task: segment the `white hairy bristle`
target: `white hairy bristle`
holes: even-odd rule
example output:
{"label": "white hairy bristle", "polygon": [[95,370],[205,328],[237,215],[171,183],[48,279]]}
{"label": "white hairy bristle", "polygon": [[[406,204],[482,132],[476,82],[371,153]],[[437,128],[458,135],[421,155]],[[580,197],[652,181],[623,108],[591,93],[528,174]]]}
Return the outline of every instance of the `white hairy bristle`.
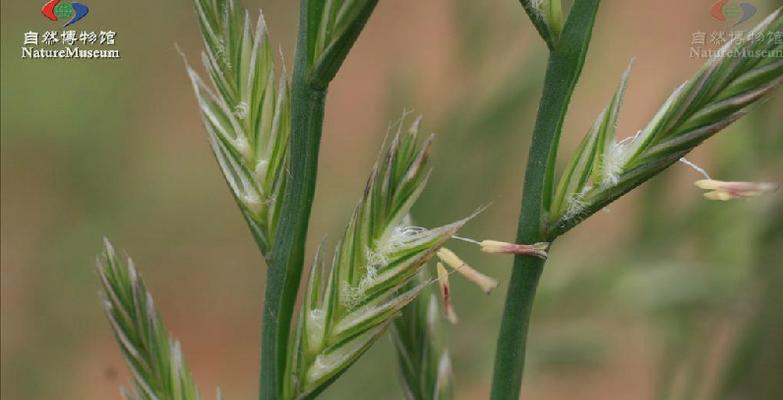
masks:
{"label": "white hairy bristle", "polygon": [[401,248],[413,241],[426,237],[430,232],[428,229],[416,226],[402,225],[398,225],[392,229],[391,234],[375,243],[375,249],[366,249],[365,254],[370,265],[384,266],[388,264],[388,256],[395,254]]}
{"label": "white hairy bristle", "polygon": [[571,219],[579,216],[586,208],[587,204],[584,200],[585,195],[593,188],[588,185],[581,192],[573,194],[568,198],[567,203],[567,209],[564,218],[567,219]]}
{"label": "white hairy bristle", "polygon": [[249,113],[249,107],[247,103],[243,101],[236,105],[235,109],[234,110],[234,114],[241,120],[242,120],[246,119]]}
{"label": "white hairy bristle", "polygon": [[530,4],[531,6],[538,15],[541,16],[543,15],[543,7],[544,0],[530,0]]}
{"label": "white hairy bristle", "polygon": [[349,309],[357,306],[363,297],[367,289],[371,287],[376,281],[378,277],[378,272],[388,266],[392,257],[401,249],[404,248],[412,242],[426,238],[433,233],[425,228],[407,225],[397,225],[391,232],[387,238],[380,240],[376,243],[374,248],[365,248],[365,256],[367,267],[364,275],[357,285],[351,285],[344,283],[341,288],[342,302]]}

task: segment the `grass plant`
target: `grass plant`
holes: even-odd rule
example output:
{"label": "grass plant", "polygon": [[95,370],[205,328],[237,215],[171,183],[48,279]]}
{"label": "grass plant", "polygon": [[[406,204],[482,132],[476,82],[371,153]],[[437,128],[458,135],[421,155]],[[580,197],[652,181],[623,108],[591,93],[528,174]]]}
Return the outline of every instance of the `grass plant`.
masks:
{"label": "grass plant", "polygon": [[[271,46],[263,16],[254,17],[235,0],[194,0],[205,49],[201,58],[207,79],[187,65],[211,149],[249,230],[268,265],[261,344],[260,399],[313,399],[338,378],[384,334],[390,331],[397,352],[401,383],[407,399],[450,399],[454,392],[449,353],[444,341],[444,315],[455,321],[445,267],[427,262],[436,257],[489,293],[499,283],[471,268],[444,246],[470,218],[432,229],[412,225],[409,212],[427,185],[433,136],[421,134],[421,117],[406,126],[402,123],[388,136],[343,236],[329,258],[322,244],[303,285],[306,240],[318,168],[318,157],[328,88],[374,10],[378,0],[301,0],[297,46],[290,78]],[[621,138],[616,129],[624,94],[631,83],[631,67],[623,74],[616,92],[560,172],[558,150],[568,108],[586,61],[594,27],[598,19],[601,0],[576,0],[567,9],[561,0],[521,0],[522,5],[550,52],[547,70],[526,169],[516,240],[512,243],[489,240],[476,242],[485,253],[510,253],[515,255],[496,351],[491,399],[508,400],[520,398],[528,332],[536,291],[552,242],[587,218],[678,161],[704,141],[746,114],[752,104],[768,96],[783,80],[783,46],[777,39],[783,29],[781,10],[775,11],[749,32],[730,41],[690,79],[674,91],[640,132]],[[114,333],[133,374],[133,386],[123,392],[128,399],[200,399],[177,341],[167,332],[151,297],[132,262],[122,260],[107,240],[99,266],[105,308]],[[725,182],[707,180],[699,185],[732,198]],[[441,302],[433,294],[436,275],[440,283]]]}

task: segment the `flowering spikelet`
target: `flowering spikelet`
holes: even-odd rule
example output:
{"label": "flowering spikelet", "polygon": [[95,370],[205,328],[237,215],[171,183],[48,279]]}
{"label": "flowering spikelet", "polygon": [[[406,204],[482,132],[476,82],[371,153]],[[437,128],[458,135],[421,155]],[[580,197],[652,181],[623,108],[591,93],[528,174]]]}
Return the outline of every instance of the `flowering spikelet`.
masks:
{"label": "flowering spikelet", "polygon": [[583,212],[587,205],[585,198],[586,194],[592,190],[594,186],[611,186],[617,181],[618,166],[622,161],[622,156],[618,151],[624,144],[616,142],[615,137],[616,126],[620,108],[627,84],[631,69],[630,64],[624,74],[620,84],[615,93],[610,104],[599,116],[588,133],[583,139],[579,147],[560,177],[552,202],[549,206],[551,218],[578,218]]}
{"label": "flowering spikelet", "polygon": [[284,71],[278,81],[275,76],[275,67],[264,20],[261,14],[253,28],[249,13],[235,0],[196,0],[195,4],[205,46],[202,59],[214,89],[210,88],[191,67],[186,68],[191,78],[214,155],[262,253],[268,254],[275,232],[281,209],[280,198],[287,182],[285,164],[289,151],[290,119],[290,101],[289,90]]}
{"label": "flowering spikelet", "polygon": [[[616,199],[657,174],[682,158],[699,144],[743,116],[751,104],[765,97],[783,81],[783,48],[775,39],[783,30],[782,9],[778,9],[746,35],[735,37],[721,49],[688,81],[676,89],[644,129],[630,138],[619,142],[615,139],[614,126],[627,79],[627,72],[610,106],[601,115],[566,168],[547,208],[549,220],[547,237],[555,238]],[[720,199],[737,197],[729,190],[717,190],[708,197]]]}
{"label": "flowering spikelet", "polygon": [[418,119],[407,132],[402,132],[401,126],[388,144],[370,177],[362,199],[357,207],[335,252],[331,267],[326,271],[320,256],[314,262],[300,313],[295,351],[291,354],[285,388],[287,399],[315,395],[335,376],[352,364],[385,330],[391,320],[406,305],[414,300],[427,283],[410,285],[425,264],[447,240],[453,236],[466,220],[433,229],[413,227],[406,218],[410,209],[424,188],[429,174],[428,157],[432,137],[420,140]]}
{"label": "flowering spikelet", "polygon": [[104,308],[124,357],[131,370],[135,385],[134,391],[124,391],[126,398],[150,400],[164,399],[181,400],[198,400],[199,395],[188,368],[184,361],[179,343],[175,339],[171,338],[157,312],[152,298],[130,259],[125,263],[118,256],[111,243],[106,239],[103,253],[98,261],[98,270],[102,287]]}

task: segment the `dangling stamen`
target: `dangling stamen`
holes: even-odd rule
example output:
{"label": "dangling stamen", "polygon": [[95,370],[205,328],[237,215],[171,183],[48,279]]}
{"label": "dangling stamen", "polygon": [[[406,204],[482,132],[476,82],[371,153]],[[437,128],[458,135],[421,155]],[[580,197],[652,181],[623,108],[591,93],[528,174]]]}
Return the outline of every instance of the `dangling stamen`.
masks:
{"label": "dangling stamen", "polygon": [[437,253],[438,258],[439,258],[450,267],[467,279],[479,286],[485,293],[489,293],[498,286],[498,281],[477,271],[471,267],[450,250],[446,248],[441,248]]}
{"label": "dangling stamen", "polygon": [[710,200],[726,201],[730,200],[743,198],[756,197],[766,193],[775,192],[778,188],[778,184],[767,182],[728,182],[709,179],[701,180],[695,182],[696,187],[710,191],[705,193],[704,197]]}
{"label": "dangling stamen", "polygon": [[443,302],[445,315],[451,324],[455,324],[459,321],[451,303],[450,294],[450,288],[448,278],[448,273],[444,266],[439,261],[436,266],[438,280],[441,296]]}
{"label": "dangling stamen", "polygon": [[547,259],[550,243],[546,242],[541,242],[530,245],[524,244],[517,244],[491,240],[485,240],[481,242],[481,251],[488,253],[497,253],[521,255],[534,256],[543,259]]}
{"label": "dangling stamen", "polygon": [[695,186],[701,189],[708,190],[708,192],[704,193],[704,197],[710,200],[726,201],[743,198],[756,197],[763,194],[776,191],[779,185],[773,183],[765,182],[721,181],[712,179],[708,173],[701,167],[683,157],[679,161],[688,166],[706,178],[694,182]]}

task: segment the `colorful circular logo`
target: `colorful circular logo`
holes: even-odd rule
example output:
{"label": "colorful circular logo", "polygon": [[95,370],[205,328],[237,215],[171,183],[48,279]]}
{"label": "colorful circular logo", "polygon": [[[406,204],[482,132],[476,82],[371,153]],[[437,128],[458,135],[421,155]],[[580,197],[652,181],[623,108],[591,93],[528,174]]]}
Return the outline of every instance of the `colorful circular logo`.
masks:
{"label": "colorful circular logo", "polygon": [[53,21],[58,21],[58,19],[68,19],[68,22],[63,26],[66,27],[75,23],[85,17],[89,12],[89,7],[84,4],[77,2],[60,2],[63,0],[50,0],[42,7],[41,12],[45,17]]}
{"label": "colorful circular logo", "polygon": [[70,18],[74,12],[73,6],[69,3],[58,3],[54,9],[54,14],[59,18]]}
{"label": "colorful circular logo", "polygon": [[711,8],[710,12],[713,18],[724,23],[728,19],[733,19],[737,21],[733,26],[736,26],[752,18],[758,11],[755,6],[747,2],[742,1],[718,0]]}

